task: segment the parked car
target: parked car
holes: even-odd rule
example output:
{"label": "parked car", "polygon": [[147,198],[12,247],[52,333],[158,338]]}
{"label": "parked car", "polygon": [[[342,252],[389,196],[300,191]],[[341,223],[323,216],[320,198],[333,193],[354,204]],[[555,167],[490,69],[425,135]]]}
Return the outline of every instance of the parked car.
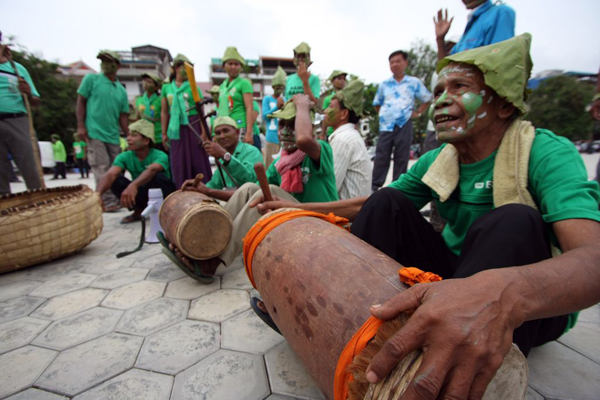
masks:
{"label": "parked car", "polygon": [[591,142],[588,148],[588,153],[591,153],[600,152],[600,140],[596,140],[596,141]]}

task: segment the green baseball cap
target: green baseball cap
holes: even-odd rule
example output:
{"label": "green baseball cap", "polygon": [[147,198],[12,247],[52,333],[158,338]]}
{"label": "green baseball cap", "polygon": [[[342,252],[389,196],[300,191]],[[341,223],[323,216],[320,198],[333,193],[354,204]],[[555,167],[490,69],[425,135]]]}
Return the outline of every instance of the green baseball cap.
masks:
{"label": "green baseball cap", "polygon": [[129,131],[132,132],[137,133],[150,139],[154,144],[155,142],[154,124],[144,119],[141,119],[129,125]]}
{"label": "green baseball cap", "polygon": [[[297,113],[296,107],[291,98],[285,103],[283,108],[267,116],[271,118],[276,118],[284,120],[290,120],[295,118]],[[314,122],[315,114],[311,108],[310,115],[311,122]]]}
{"label": "green baseball cap", "polygon": [[238,126],[236,122],[231,117],[227,116],[220,116],[214,119],[213,128],[215,129],[219,126],[223,125],[227,125],[231,126],[236,129],[238,129]]}
{"label": "green baseball cap", "polygon": [[302,42],[295,48],[294,49],[294,53],[297,54],[310,54],[311,50],[311,48],[306,42]]}
{"label": "green baseball cap", "polygon": [[285,86],[287,77],[285,70],[280,66],[279,65],[273,77],[272,81],[271,86]]}
{"label": "green baseball cap", "polygon": [[352,110],[357,116],[361,116],[363,111],[363,97],[364,85],[362,81],[356,79],[351,82],[343,89],[335,94],[334,97],[338,99],[346,108]]}
{"label": "green baseball cap", "polygon": [[111,59],[117,63],[117,64],[121,65],[121,57],[117,52],[110,50],[100,50],[97,56],[98,59],[107,58]]}
{"label": "green baseball cap", "polygon": [[245,61],[244,59],[239,53],[236,47],[231,47],[226,48],[224,55],[222,58],[222,62],[224,65],[227,61],[231,60],[235,60],[237,61],[243,66],[245,65]]}
{"label": "green baseball cap", "polygon": [[331,81],[332,81],[337,77],[341,75],[348,75],[348,73],[340,70],[335,70],[330,74],[329,79]]}
{"label": "green baseball cap", "polygon": [[141,77],[142,79],[147,78],[149,78],[153,80],[159,89],[162,85],[162,80],[157,76],[153,74],[145,73],[146,74],[142,74]]}
{"label": "green baseball cap", "polygon": [[192,65],[194,64],[184,55],[180,53],[181,54],[177,54],[173,61],[173,66],[175,66],[181,63],[187,62],[188,63]]}
{"label": "green baseball cap", "polygon": [[61,140],[60,135],[56,134],[52,134],[51,137],[53,139],[60,140],[60,138]]}
{"label": "green baseball cap", "polygon": [[447,57],[439,61],[437,67],[438,74],[445,67],[452,62],[474,65],[483,73],[485,84],[491,88],[500,96],[512,104],[523,114],[529,110],[526,101],[528,92],[527,85],[533,65],[530,55],[530,50],[532,37],[528,32],[511,39],[486,46],[458,53]]}

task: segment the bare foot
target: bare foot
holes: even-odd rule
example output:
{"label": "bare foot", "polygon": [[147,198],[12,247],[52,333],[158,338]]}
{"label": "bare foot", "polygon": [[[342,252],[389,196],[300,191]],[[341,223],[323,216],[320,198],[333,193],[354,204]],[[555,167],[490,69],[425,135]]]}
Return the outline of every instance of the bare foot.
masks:
{"label": "bare foot", "polygon": [[[211,259],[205,260],[193,260],[198,264],[203,275],[210,276],[214,275],[218,266],[223,262],[218,258],[216,257]],[[170,243],[169,248],[173,251],[177,258],[181,260],[184,265],[191,271],[195,273],[195,268],[191,260],[184,255],[177,247]]]}

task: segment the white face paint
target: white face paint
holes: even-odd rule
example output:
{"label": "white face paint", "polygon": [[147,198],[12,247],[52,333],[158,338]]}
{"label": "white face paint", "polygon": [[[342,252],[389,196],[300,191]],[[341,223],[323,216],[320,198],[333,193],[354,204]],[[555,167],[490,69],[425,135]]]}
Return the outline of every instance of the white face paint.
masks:
{"label": "white face paint", "polygon": [[480,119],[482,119],[486,117],[487,116],[487,112],[484,112],[477,117]]}
{"label": "white face paint", "polygon": [[490,96],[487,102],[489,105],[493,100],[493,96]]}

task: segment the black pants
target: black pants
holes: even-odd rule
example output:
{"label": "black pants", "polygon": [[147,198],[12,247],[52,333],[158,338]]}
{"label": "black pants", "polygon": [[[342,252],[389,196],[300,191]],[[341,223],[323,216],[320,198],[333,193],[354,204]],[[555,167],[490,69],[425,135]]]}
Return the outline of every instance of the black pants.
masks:
{"label": "black pants", "polygon": [[57,160],[55,168],[54,178],[57,179],[59,175],[64,179],[66,179],[66,173],[65,162],[58,162]]}
{"label": "black pants", "polygon": [[[157,188],[161,189],[163,195],[163,199],[176,190],[175,184],[163,173],[161,172],[155,175],[153,179],[144,185],[139,187],[133,210],[141,212],[145,209],[148,203],[148,189]],[[111,190],[116,197],[120,199],[122,193],[129,185],[132,182],[121,174],[115,181],[111,187]]]}
{"label": "black pants", "polygon": [[382,187],[385,182],[389,168],[390,162],[392,151],[394,156],[393,181],[397,180],[399,176],[407,171],[408,164],[410,156],[410,148],[414,134],[412,121],[410,119],[402,128],[395,126],[393,131],[384,131],[380,132],[377,143],[372,179],[372,190],[375,191]]}
{"label": "black pants", "polygon": [[[459,257],[452,253],[447,247],[440,233],[436,232],[409,200],[401,191],[390,188],[384,188],[371,196],[363,206],[352,226],[352,233],[378,249],[405,266],[413,266],[439,275],[445,279],[469,277],[483,270],[526,265],[551,258],[550,243],[545,225],[538,211],[530,207],[516,204],[506,205],[493,210],[481,217],[469,228]],[[528,354],[531,348],[556,339],[564,332],[568,321],[568,315],[525,322],[513,332],[513,340],[524,354]]]}
{"label": "black pants", "polygon": [[81,176],[81,178],[88,177],[89,177],[89,166],[86,159],[76,159],[76,164],[80,172]]}

